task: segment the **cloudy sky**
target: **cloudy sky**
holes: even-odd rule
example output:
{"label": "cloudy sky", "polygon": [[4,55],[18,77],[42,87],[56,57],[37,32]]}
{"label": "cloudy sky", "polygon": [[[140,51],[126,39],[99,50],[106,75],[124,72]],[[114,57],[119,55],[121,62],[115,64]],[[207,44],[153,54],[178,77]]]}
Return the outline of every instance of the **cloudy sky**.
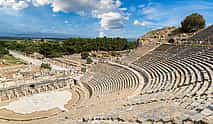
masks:
{"label": "cloudy sky", "polygon": [[207,25],[213,24],[213,0],[0,0],[0,33],[47,33],[66,34],[72,36],[94,37],[103,36],[117,36],[130,38],[134,38],[139,36],[152,29],[160,28],[166,26],[179,26],[180,21],[186,16],[194,12],[198,12],[204,16],[207,22]]}

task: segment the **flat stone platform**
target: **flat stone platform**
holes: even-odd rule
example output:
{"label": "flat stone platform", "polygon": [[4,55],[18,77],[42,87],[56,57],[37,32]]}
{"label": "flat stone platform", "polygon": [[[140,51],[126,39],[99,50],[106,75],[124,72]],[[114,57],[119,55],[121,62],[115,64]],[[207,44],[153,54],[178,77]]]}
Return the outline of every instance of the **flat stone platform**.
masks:
{"label": "flat stone platform", "polygon": [[0,107],[0,119],[15,121],[26,121],[40,119],[48,118],[49,117],[54,116],[60,113],[68,110],[72,107],[73,103],[77,102],[79,98],[79,94],[76,93],[69,89],[69,90],[63,89],[65,90],[60,90],[45,92],[37,94],[31,95],[33,96],[28,96],[22,97],[16,100],[9,102],[5,105]]}

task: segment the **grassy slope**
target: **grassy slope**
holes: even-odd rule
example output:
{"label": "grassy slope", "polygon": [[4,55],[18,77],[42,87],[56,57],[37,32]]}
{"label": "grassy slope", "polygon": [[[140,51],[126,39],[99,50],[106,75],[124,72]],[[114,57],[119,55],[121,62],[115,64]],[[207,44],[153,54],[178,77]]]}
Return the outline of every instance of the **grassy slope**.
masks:
{"label": "grassy slope", "polygon": [[0,58],[0,62],[3,62],[3,65],[17,65],[24,64],[21,60],[17,59],[14,57],[10,55],[4,55],[4,56],[1,60]]}

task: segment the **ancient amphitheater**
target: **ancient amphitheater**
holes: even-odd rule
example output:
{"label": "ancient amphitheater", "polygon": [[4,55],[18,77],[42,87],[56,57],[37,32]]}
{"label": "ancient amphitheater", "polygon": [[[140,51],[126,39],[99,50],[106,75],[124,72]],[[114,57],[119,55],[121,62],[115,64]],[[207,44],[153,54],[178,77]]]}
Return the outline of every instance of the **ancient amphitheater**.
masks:
{"label": "ancient amphitheater", "polygon": [[[213,47],[209,46],[175,45],[169,44],[163,44],[146,54],[136,59],[132,63],[126,64],[110,62],[100,62],[96,64],[78,80],[75,79],[68,75],[62,75],[55,79],[50,77],[48,81],[44,82],[24,84],[19,86],[1,89],[1,104],[6,104],[31,95],[53,91],[63,92],[64,91],[68,91],[72,93],[72,98],[68,100],[63,109],[57,108],[53,108],[48,110],[44,110],[25,113],[21,113],[5,108],[0,108],[0,123],[5,124],[11,124],[30,123],[35,124],[37,123],[46,124],[95,123],[128,123],[171,124],[198,124],[213,123],[213,80]],[[57,95],[55,95],[55,99],[57,99]]]}
{"label": "ancient amphitheater", "polygon": [[[213,45],[191,44],[170,44],[166,43],[156,44],[151,43],[153,47],[144,44],[139,48],[128,56],[124,57],[124,61],[99,60],[95,64],[91,65],[86,72],[80,72],[80,68],[73,68],[73,62],[69,58],[49,60],[55,65],[53,70],[49,72],[42,71],[32,65],[23,65],[11,68],[1,68],[0,72],[7,80],[1,81],[0,88],[0,124],[92,124],[109,124],[123,124],[127,123],[140,124],[213,124]],[[35,62],[32,58],[30,63]],[[20,58],[24,58],[22,55]]]}

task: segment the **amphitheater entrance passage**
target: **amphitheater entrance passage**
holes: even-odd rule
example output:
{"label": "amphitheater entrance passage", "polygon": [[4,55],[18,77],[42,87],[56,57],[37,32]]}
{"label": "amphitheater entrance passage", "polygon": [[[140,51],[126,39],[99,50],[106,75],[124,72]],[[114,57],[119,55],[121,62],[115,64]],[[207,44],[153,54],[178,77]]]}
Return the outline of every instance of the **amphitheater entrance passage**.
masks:
{"label": "amphitheater entrance passage", "polygon": [[35,84],[31,84],[30,87],[31,88],[35,88]]}
{"label": "amphitheater entrance passage", "polygon": [[175,40],[174,39],[170,39],[169,38],[168,43],[175,43]]}
{"label": "amphitheater entrance passage", "polygon": [[79,80],[74,79],[74,85],[77,85],[78,81]]}

